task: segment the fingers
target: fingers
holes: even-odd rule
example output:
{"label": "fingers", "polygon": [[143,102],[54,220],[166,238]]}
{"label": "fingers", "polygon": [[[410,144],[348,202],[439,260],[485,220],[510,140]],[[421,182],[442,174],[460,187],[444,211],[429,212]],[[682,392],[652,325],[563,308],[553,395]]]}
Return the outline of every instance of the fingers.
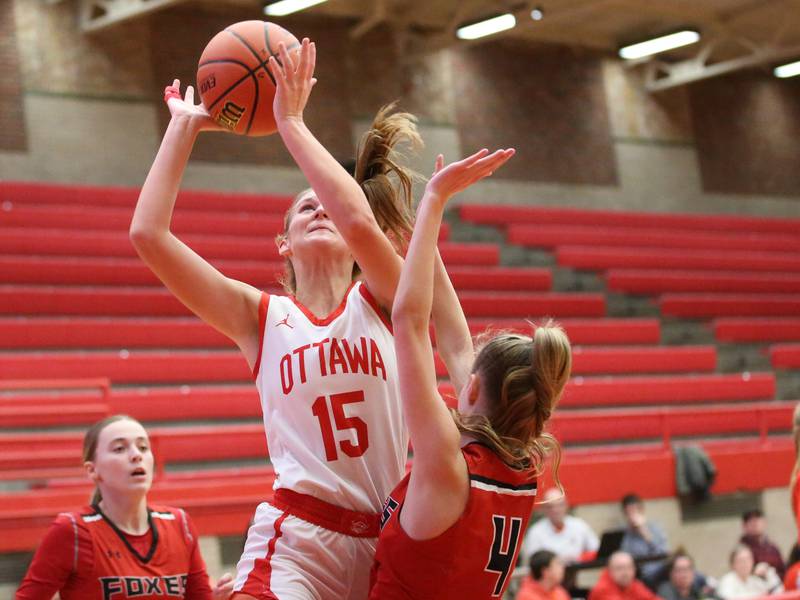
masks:
{"label": "fingers", "polygon": [[174,98],[181,99],[180,88],[180,82],[178,79],[174,79],[173,84],[165,88],[164,93],[164,99],[165,103],[169,103],[169,99],[170,100]]}
{"label": "fingers", "polygon": [[285,76],[284,69],[274,56],[270,56],[268,60],[268,67],[274,78],[276,83],[285,81]]}
{"label": "fingers", "polygon": [[441,171],[444,165],[444,159],[443,154],[438,154],[435,162],[434,175],[440,171]]}
{"label": "fingers", "polygon": [[284,71],[287,77],[294,75],[296,71],[296,66],[292,57],[286,49],[286,45],[281,41],[279,44],[279,54]]}
{"label": "fingers", "polygon": [[185,102],[192,106],[194,106],[194,90],[193,86],[189,85],[191,86],[187,86],[186,91],[184,97]]}
{"label": "fingers", "polygon": [[316,54],[315,42],[310,42],[308,38],[304,38],[302,43],[301,52],[301,59],[299,67],[301,70],[301,75],[304,80],[312,79],[315,68]]}

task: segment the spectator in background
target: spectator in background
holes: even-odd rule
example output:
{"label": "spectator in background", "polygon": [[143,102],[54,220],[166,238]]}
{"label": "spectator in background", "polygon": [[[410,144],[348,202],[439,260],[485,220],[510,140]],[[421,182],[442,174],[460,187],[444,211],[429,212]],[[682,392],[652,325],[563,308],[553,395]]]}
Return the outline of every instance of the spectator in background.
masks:
{"label": "spectator in background", "polygon": [[762,511],[758,509],[752,509],[742,514],[742,528],[743,534],[739,541],[751,549],[756,564],[765,563],[773,567],[781,578],[785,575],[786,567],[780,551],[766,535],[766,520]]}
{"label": "spectator in background", "polygon": [[609,557],[607,567],[602,573],[597,583],[590,593],[587,600],[656,600],[660,599],[651,590],[635,577],[636,570],[633,558],[629,553],[622,551],[617,551]]}
{"label": "spectator in background", "polygon": [[724,600],[732,600],[742,598],[752,598],[782,591],[783,587],[781,580],[774,568],[765,563],[755,563],[751,549],[743,544],[738,544],[730,556],[730,562],[731,570],[720,578],[717,590],[717,595]]}
{"label": "spectator in background", "polygon": [[[622,508],[627,524],[627,529],[622,541],[620,549],[624,552],[628,553],[636,559],[668,554],[668,544],[666,535],[663,530],[658,524],[647,520],[642,499],[637,494],[628,494],[622,498]],[[649,585],[653,586],[655,581],[664,568],[667,561],[652,561],[640,565],[642,579]]]}
{"label": "spectator in background", "polygon": [[514,600],[570,600],[570,595],[562,585],[565,570],[563,562],[555,553],[545,550],[540,550],[532,554],[529,561],[530,575],[523,580],[521,587]]}
{"label": "spectator in background", "polygon": [[706,583],[705,577],[696,572],[692,558],[680,549],[675,553],[667,564],[668,580],[661,583],[657,589],[658,595],[665,600],[700,600],[714,596],[713,590]]}
{"label": "spectator in background", "polygon": [[527,531],[523,547],[523,556],[529,557],[540,550],[548,550],[556,555],[567,564],[585,559],[587,553],[596,553],[599,544],[597,536],[585,521],[577,517],[567,514],[569,507],[566,496],[556,489],[552,488],[546,491],[544,495],[544,502],[540,505],[545,517],[540,519]]}

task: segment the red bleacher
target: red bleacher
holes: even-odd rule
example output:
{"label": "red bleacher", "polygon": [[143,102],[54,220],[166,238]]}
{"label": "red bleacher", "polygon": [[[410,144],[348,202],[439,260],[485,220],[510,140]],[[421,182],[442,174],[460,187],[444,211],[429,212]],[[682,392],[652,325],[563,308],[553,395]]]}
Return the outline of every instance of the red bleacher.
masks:
{"label": "red bleacher", "polygon": [[800,314],[800,296],[789,294],[665,294],[660,297],[659,304],[662,314],[672,316],[688,318],[704,318],[728,316],[795,316]]}
{"label": "red bleacher", "polygon": [[507,226],[507,238],[510,243],[526,246],[552,249],[562,245],[583,246],[611,246],[669,248],[680,249],[793,252],[800,250],[800,235],[795,231],[790,234],[772,233],[699,231],[695,230],[611,227],[601,227],[595,224],[582,226],[568,225],[522,224],[513,223]]}
{"label": "red bleacher", "polygon": [[752,216],[662,213],[608,210],[600,210],[524,205],[470,204],[465,203],[459,206],[459,217],[465,221],[481,224],[503,226],[514,223],[581,225],[599,228],[614,227],[697,230],[702,231],[734,231],[796,234],[800,229],[800,219],[773,218]]}
{"label": "red bleacher", "polygon": [[800,268],[800,257],[797,253],[779,252],[692,250],[633,247],[576,246],[564,245],[557,248],[555,253],[558,265],[586,270],[605,270],[615,268],[706,270],[799,272]]}
{"label": "red bleacher", "polygon": [[754,293],[800,293],[800,273],[793,274],[783,273],[757,273],[722,271],[685,271],[663,270],[611,269],[606,272],[605,277],[609,290],[624,292],[634,294],[659,294],[667,292],[713,292]]}
{"label": "red bleacher", "polygon": [[764,342],[787,341],[800,341],[800,318],[785,317],[787,318],[746,317],[741,318],[716,318],[712,323],[714,334],[717,340],[723,342]]}
{"label": "red bleacher", "polygon": [[781,369],[800,369],[800,343],[796,344],[780,344],[774,345],[769,348],[770,359],[773,367]]}
{"label": "red bleacher", "polygon": [[[269,498],[274,475],[267,460],[260,405],[245,362],[229,340],[194,318],[164,290],[136,257],[126,234],[138,189],[0,182],[0,430],[0,480],[29,489],[0,494],[0,551],[30,550],[56,513],[85,503],[89,488],[80,468],[80,442],[85,426],[106,414],[127,413],[148,424],[159,469],[150,499],[189,508],[201,534],[242,534],[256,504]],[[785,485],[794,455],[788,438],[794,402],[776,400],[776,373],[717,373],[716,347],[661,345],[661,318],[608,318],[605,294],[553,292],[550,269],[502,267],[498,245],[443,242],[439,245],[474,334],[491,327],[531,332],[527,319],[558,316],[574,343],[574,372],[550,427],[565,445],[561,476],[574,503],[617,501],[621,490],[631,490],[630,472],[636,470],[636,491],[646,498],[675,496],[674,459],[668,443],[701,443],[720,471],[712,491],[722,493]],[[604,272],[609,291],[658,296],[662,316],[717,319],[712,323],[717,341],[800,342],[799,220],[732,216],[677,215],[553,208],[462,205],[461,218],[477,223],[507,226],[509,242],[553,250],[559,266]],[[175,222],[182,239],[228,274],[277,292],[273,277],[283,269],[273,241],[291,197],[181,191]],[[57,382],[45,390],[1,385],[10,378],[105,377],[112,381]],[[778,344],[769,349],[776,369],[800,368],[800,344]],[[440,392],[452,406],[452,385],[442,381]]]}

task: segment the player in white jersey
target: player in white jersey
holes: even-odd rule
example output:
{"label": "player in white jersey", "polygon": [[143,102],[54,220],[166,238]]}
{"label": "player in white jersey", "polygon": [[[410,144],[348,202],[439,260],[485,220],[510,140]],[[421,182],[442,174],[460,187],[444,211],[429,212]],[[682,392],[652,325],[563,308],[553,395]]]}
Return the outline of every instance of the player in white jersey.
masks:
{"label": "player in white jersey", "polygon": [[[394,350],[387,318],[403,261],[387,236],[402,241],[410,230],[411,176],[393,161],[392,147],[401,139],[419,140],[409,116],[382,110],[361,145],[353,179],[308,131],[301,116],[314,82],[315,46],[304,39],[297,65],[281,47],[281,68],[274,59],[269,62],[278,87],[274,109],[281,137],[312,187],[297,197],[287,213],[279,248],[289,267],[286,282],[290,296],[267,296],[247,284],[225,277],[174,236],[169,227],[180,181],[196,136],[203,130],[218,129],[202,105],[195,105],[191,86],[182,99],[177,79],[164,93],[172,116],[155,160],[142,189],[131,226],[131,239],[139,255],[176,297],[202,319],[235,341],[253,370],[261,396],[270,454],[278,476],[274,501],[259,505],[238,570],[234,599],[365,599],[383,499],[403,475],[408,443],[397,399]],[[452,305],[454,293],[448,281],[436,294],[433,316],[447,365],[461,352],[458,343],[447,343],[450,313],[442,308]],[[447,282],[440,259],[437,282]],[[400,191],[391,183],[390,174],[401,182]]]}

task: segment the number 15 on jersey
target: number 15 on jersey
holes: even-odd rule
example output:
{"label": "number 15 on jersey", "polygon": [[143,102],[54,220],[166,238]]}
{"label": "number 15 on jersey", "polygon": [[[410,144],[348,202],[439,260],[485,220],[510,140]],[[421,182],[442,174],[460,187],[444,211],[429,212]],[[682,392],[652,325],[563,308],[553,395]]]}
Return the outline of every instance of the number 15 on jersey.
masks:
{"label": "number 15 on jersey", "polygon": [[[369,446],[367,424],[359,417],[348,417],[345,412],[345,405],[362,402],[366,399],[363,391],[354,391],[317,397],[312,405],[312,413],[319,421],[327,461],[339,460],[339,450],[349,457],[355,458],[364,454]],[[356,442],[354,443],[349,439],[338,441],[338,449],[335,437],[334,427],[338,431],[356,430]]]}

